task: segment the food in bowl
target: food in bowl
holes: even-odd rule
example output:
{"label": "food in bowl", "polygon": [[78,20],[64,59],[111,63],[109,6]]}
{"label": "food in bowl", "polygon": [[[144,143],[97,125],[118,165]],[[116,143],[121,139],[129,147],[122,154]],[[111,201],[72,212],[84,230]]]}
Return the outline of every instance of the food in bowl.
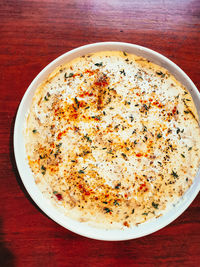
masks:
{"label": "food in bowl", "polygon": [[185,87],[178,82],[173,75],[163,68],[142,57],[120,51],[103,51],[84,55],[62,65],[55,69],[49,76],[36,90],[27,119],[25,133],[27,158],[37,185],[47,198],[50,198],[57,208],[70,217],[81,222],[87,222],[91,225],[108,229],[118,229],[132,227],[161,216],[176,203],[192,184],[197,172],[200,161],[200,132],[197,112],[192,97]]}

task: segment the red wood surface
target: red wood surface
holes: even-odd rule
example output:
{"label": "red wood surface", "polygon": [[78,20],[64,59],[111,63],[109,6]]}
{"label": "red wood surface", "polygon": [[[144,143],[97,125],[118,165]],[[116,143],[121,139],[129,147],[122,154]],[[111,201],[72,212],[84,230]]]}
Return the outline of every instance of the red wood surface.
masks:
{"label": "red wood surface", "polygon": [[190,77],[199,88],[200,56],[200,0],[146,0],[142,1],[122,0],[74,0],[69,1],[55,0],[0,0],[0,7],[0,266],[142,266],[200,266],[200,194],[182,215],[167,227],[153,234],[139,239],[120,242],[106,242],[93,240],[79,236],[59,226],[40,211],[30,198],[23,185],[16,168],[13,152],[13,128],[17,109],[21,99],[29,84],[42,68],[58,56],[71,49],[85,44],[102,41],[123,41],[142,45],[160,52],[178,64]]}

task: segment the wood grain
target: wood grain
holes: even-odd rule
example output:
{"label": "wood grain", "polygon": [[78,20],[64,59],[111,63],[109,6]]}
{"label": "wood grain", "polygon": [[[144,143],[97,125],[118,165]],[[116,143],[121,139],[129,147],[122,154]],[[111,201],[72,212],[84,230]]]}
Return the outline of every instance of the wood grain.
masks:
{"label": "wood grain", "polygon": [[0,0],[0,7],[0,102],[0,266],[121,266],[199,266],[200,258],[200,196],[198,196],[186,211],[177,219],[167,227],[151,235],[135,240],[119,242],[105,242],[88,239],[77,235],[65,229],[58,225],[41,212],[31,199],[23,186],[16,167],[13,152],[13,129],[16,112],[21,99],[31,81],[46,65],[58,56],[71,49],[85,44],[103,41],[120,41],[139,44],[155,50],[165,55],[181,67],[199,88],[200,84],[199,79],[200,67],[199,63],[200,57],[200,1],[196,0],[146,0],[142,1],[122,0],[75,0],[69,1],[59,0],[55,1],[51,0]]}

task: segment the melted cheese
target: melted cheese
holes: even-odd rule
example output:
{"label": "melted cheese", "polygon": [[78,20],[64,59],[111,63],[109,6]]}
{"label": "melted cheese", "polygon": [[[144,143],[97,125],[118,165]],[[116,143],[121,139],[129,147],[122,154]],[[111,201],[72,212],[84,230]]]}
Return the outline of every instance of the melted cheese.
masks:
{"label": "melted cheese", "polygon": [[27,120],[26,131],[26,147],[29,164],[34,174],[36,182],[44,193],[69,216],[76,219],[99,227],[112,228],[131,227],[162,215],[172,203],[176,202],[190,186],[196,174],[200,160],[200,132],[196,110],[190,93],[165,69],[150,62],[143,58],[121,52],[111,51],[91,54],[78,58],[55,70],[36,90]]}

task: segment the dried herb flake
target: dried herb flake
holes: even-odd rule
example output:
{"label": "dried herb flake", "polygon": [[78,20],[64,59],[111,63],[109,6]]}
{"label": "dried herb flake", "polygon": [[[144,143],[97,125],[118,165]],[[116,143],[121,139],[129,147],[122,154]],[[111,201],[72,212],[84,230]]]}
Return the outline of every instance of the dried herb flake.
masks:
{"label": "dried herb flake", "polygon": [[157,204],[154,202],[152,202],[152,206],[156,209],[158,209],[158,204]]}
{"label": "dried herb flake", "polygon": [[158,139],[162,137],[162,134],[160,132],[157,136]]}
{"label": "dried herb flake", "polygon": [[106,207],[104,207],[105,214],[106,213],[111,213],[112,211],[112,210]]}
{"label": "dried herb flake", "polygon": [[174,178],[178,178],[179,177],[177,173],[176,173],[173,169],[171,174]]}
{"label": "dried herb flake", "polygon": [[103,64],[101,61],[100,63],[96,63],[93,65],[98,66],[102,66]]}

